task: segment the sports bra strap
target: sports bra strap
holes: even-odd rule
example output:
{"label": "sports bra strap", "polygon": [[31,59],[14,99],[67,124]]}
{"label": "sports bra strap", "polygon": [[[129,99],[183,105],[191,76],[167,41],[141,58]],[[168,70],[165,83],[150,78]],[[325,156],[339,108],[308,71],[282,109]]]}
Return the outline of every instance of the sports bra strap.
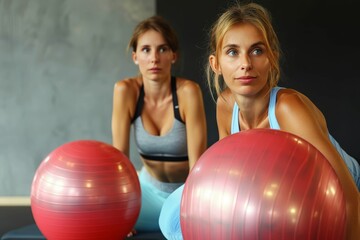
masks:
{"label": "sports bra strap", "polygon": [[135,113],[131,121],[132,122],[139,116],[141,115],[142,107],[143,109],[144,99],[144,94],[145,96],[144,90],[144,86],[142,85],[140,89],[140,92],[138,100],[136,106]]}
{"label": "sports bra strap", "polygon": [[177,96],[176,91],[176,77],[172,76],[171,81],[172,97],[173,101],[174,115],[176,119],[183,123],[184,123],[182,119],[181,118],[179,108]]}
{"label": "sports bra strap", "polygon": [[[183,123],[185,122],[181,119],[179,108],[177,96],[176,91],[176,78],[177,77],[173,76],[171,78],[171,87],[173,103],[174,115],[176,119]],[[132,122],[138,117],[141,115],[142,110],[144,102],[144,97],[145,95],[144,90],[144,86],[142,85],[140,89],[140,92],[136,107],[134,116],[133,117],[131,121]]]}

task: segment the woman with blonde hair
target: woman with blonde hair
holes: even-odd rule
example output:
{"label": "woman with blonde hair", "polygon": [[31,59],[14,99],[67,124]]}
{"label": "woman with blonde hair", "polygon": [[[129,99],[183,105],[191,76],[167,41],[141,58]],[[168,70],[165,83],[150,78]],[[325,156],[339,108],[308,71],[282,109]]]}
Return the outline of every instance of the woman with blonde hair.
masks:
{"label": "woman with blonde hair", "polygon": [[[306,140],[318,149],[326,158],[334,169],[338,176],[346,198],[347,230],[347,239],[360,239],[360,201],[358,189],[360,188],[360,170],[358,162],[344,151],[328,131],[325,117],[309,98],[296,90],[279,87],[280,71],[279,61],[280,55],[280,45],[276,34],[272,26],[270,13],[263,7],[255,3],[243,4],[237,4],[229,8],[217,19],[210,32],[210,52],[208,69],[208,80],[211,90],[215,89],[217,96],[217,123],[220,139],[240,131],[259,128],[266,128],[282,130],[296,135]],[[169,198],[174,202],[178,201],[178,206],[165,204],[160,216],[162,233],[170,239],[181,239],[181,230],[177,227],[180,216],[180,201],[182,193],[182,188],[178,188]],[[173,215],[165,214],[172,211]]]}

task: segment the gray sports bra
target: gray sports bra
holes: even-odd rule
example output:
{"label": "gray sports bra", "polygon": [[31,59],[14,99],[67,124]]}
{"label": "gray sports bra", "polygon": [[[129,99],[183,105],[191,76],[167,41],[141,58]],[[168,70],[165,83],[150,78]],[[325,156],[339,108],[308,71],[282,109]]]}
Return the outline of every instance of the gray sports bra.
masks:
{"label": "gray sports bra", "polygon": [[145,94],[143,85],[141,88],[139,97],[136,108],[136,111],[132,121],[134,128],[135,140],[139,154],[144,158],[148,160],[165,161],[184,161],[188,160],[186,127],[185,124],[181,118],[180,115],[177,97],[176,92],[176,78],[172,76],[171,81],[172,96],[173,102],[174,117],[174,122],[172,127],[169,132],[162,136],[158,136],[150,134],[145,130],[142,122],[141,115],[142,110],[144,102],[144,98]]}

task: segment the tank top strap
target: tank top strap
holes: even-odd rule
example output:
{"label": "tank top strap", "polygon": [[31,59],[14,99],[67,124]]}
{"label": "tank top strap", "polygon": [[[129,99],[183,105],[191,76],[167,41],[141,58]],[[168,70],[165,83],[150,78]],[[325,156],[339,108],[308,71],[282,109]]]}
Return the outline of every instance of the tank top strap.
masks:
{"label": "tank top strap", "polygon": [[144,102],[144,97],[145,95],[144,90],[144,86],[142,85],[140,89],[140,92],[136,106],[135,113],[131,121],[132,122],[134,122],[136,118],[140,116],[141,114]]}
{"label": "tank top strap", "polygon": [[281,87],[274,87],[273,89],[272,87],[270,94],[270,98],[268,110],[268,116],[270,127],[271,129],[275,129],[280,130],[280,127],[275,114],[276,101],[277,99],[277,94],[280,89],[284,89]]}
{"label": "tank top strap", "polygon": [[236,102],[235,101],[233,108],[232,116],[231,127],[230,131],[231,133],[232,134],[240,132],[239,121],[239,108]]}
{"label": "tank top strap", "polygon": [[176,78],[177,77],[173,76],[171,78],[171,83],[172,97],[173,101],[174,115],[176,119],[183,123],[185,122],[181,119],[179,108],[177,96],[176,89],[177,91],[176,84]]}

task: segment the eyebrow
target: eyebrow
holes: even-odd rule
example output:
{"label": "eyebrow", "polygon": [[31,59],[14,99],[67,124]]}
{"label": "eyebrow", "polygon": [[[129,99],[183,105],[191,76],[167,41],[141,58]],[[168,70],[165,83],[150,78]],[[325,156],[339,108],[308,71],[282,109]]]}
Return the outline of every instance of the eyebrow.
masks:
{"label": "eyebrow", "polygon": [[[170,47],[170,45],[166,43],[162,44],[159,45],[155,47],[157,48],[166,47]],[[149,44],[145,44],[143,45],[138,46],[141,48],[148,47],[152,46]]]}
{"label": "eyebrow", "polygon": [[157,47],[166,47],[170,48],[170,45],[166,43],[160,45]]}
{"label": "eyebrow", "polygon": [[[228,44],[224,46],[223,49],[230,48],[239,48],[239,45],[235,44]],[[265,46],[265,44],[261,41],[259,41],[255,43],[250,46],[250,48],[252,48],[256,46],[262,45]]]}

